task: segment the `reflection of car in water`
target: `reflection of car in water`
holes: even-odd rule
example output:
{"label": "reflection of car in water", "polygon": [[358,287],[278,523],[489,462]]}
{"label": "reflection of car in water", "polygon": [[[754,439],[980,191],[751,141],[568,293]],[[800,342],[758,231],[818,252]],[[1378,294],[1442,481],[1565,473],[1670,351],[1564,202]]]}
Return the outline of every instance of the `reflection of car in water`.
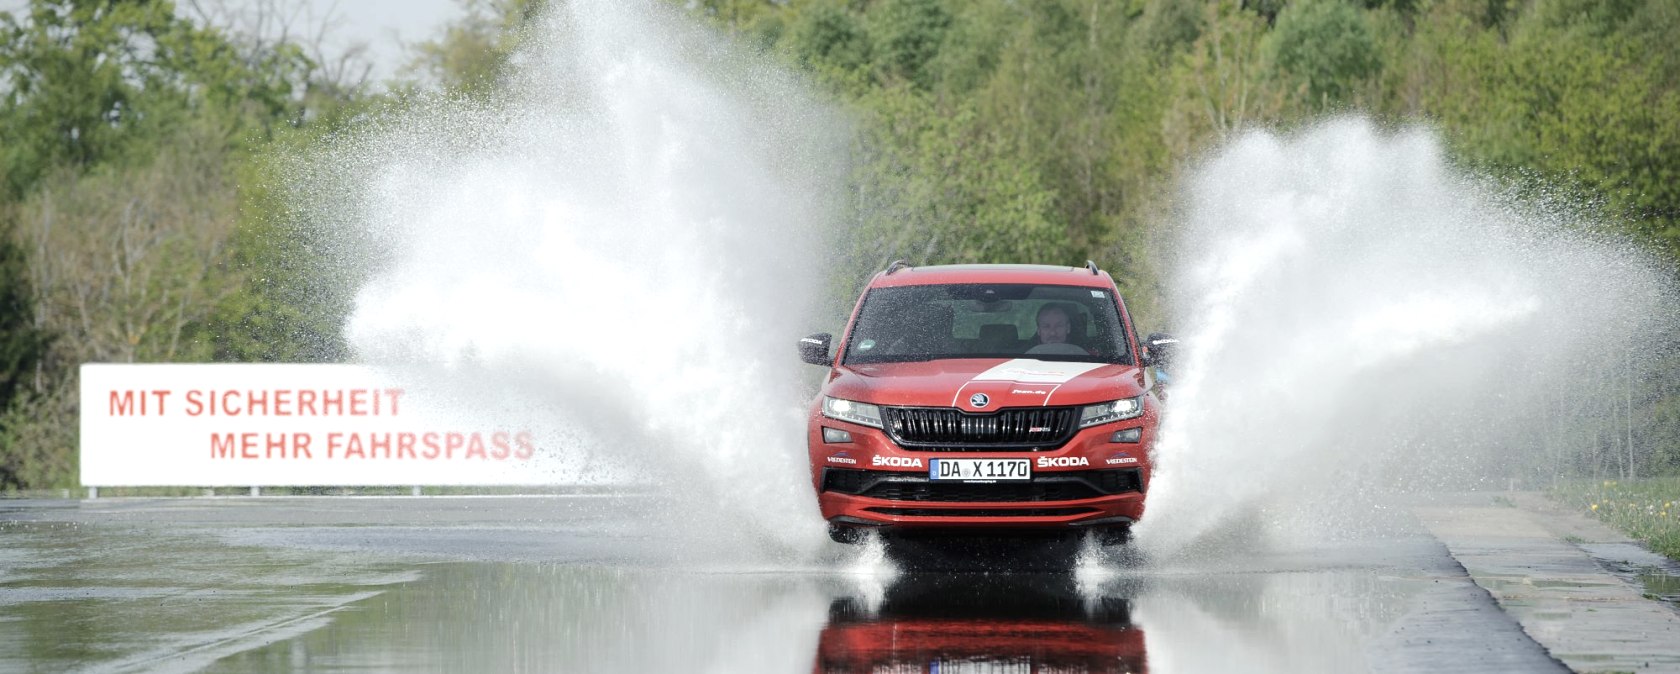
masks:
{"label": "reflection of car in water", "polygon": [[1131,624],[1127,601],[1117,597],[1082,598],[1066,575],[1008,574],[981,576],[911,574],[896,581],[877,610],[868,610],[855,598],[835,599],[818,644],[816,672],[1146,672],[1145,644],[1142,630]]}
{"label": "reflection of car in water", "polygon": [[1159,409],[1147,366],[1164,361],[1165,347],[1151,351],[1139,340],[1112,278],[1092,265],[1082,268],[1023,265],[969,265],[910,268],[897,264],[871,279],[831,357],[829,334],[810,335],[799,342],[804,361],[833,368],[810,412],[808,439],[813,483],[834,539],[851,543],[871,529],[896,537],[942,534],[1076,534],[1096,530],[1107,543],[1123,542],[1128,527],[1142,515]]}

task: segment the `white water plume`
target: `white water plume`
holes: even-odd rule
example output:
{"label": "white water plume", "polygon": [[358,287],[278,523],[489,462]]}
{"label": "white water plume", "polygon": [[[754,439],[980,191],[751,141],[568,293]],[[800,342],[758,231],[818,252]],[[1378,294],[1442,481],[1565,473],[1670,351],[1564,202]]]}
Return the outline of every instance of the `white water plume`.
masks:
{"label": "white water plume", "polygon": [[323,152],[295,177],[315,217],[352,233],[344,246],[368,268],[345,331],[358,358],[433,384],[480,416],[537,427],[550,472],[532,476],[532,483],[583,481],[652,485],[676,504],[645,533],[679,531],[722,561],[768,554],[805,555],[826,541],[809,485],[804,446],[804,371],[792,345],[810,327],[825,284],[824,240],[838,229],[829,207],[844,166],[844,125],[789,75],[733,51],[724,41],[662,3],[583,0],[554,4],[534,23],[493,95],[482,98],[439,98],[389,116]]}
{"label": "white water plume", "polygon": [[1149,551],[1169,554],[1217,532],[1281,529],[1308,540],[1357,524],[1359,504],[1372,493],[1392,489],[1463,489],[1516,476],[1573,442],[1580,427],[1606,421],[1590,399],[1604,379],[1640,366],[1653,337],[1675,323],[1666,274],[1630,245],[1590,234],[1566,209],[1522,202],[1452,169],[1434,135],[1417,127],[1387,134],[1361,119],[1337,119],[1288,136],[1259,132],[1243,135],[1206,160],[1187,182],[1174,291],[1185,355],[1171,369],[1169,411],[1155,455],[1157,469],[1138,540]]}

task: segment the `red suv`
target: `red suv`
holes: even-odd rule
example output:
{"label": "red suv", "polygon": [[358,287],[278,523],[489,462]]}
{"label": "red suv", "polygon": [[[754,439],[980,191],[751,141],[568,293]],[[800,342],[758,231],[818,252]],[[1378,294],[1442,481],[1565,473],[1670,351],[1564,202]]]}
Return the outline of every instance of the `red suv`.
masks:
{"label": "red suv", "polygon": [[1152,347],[1142,347],[1112,277],[1091,264],[1083,268],[1031,265],[967,265],[911,267],[896,263],[870,280],[831,356],[831,334],[814,334],[799,340],[803,361],[832,367],[809,414],[808,440],[813,486],[833,540],[856,543],[868,529],[892,535],[927,533],[1099,533],[1103,543],[1124,542],[1129,526],[1142,516],[1160,407],[1150,366],[1164,363],[1172,338],[1152,334]]}

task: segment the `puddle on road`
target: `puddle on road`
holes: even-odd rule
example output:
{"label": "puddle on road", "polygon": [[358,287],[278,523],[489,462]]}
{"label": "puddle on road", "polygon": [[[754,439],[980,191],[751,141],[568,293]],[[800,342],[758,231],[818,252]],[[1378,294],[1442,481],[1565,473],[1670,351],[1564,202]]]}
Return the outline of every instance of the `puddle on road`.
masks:
{"label": "puddle on road", "polygon": [[699,574],[652,570],[525,564],[443,564],[426,567],[425,578],[344,607],[329,624],[302,637],[224,658],[209,671],[346,671],[391,670],[623,672],[719,672],[1052,671],[1108,672],[1249,670],[1356,671],[1367,669],[1364,644],[1397,620],[1417,582],[1353,573],[1223,576],[1122,576],[1085,588],[1074,576],[1053,574],[905,574],[886,582],[866,576],[815,574]]}
{"label": "puddle on road", "polygon": [[1591,556],[1602,568],[1625,581],[1642,588],[1644,595],[1649,598],[1665,602],[1676,611],[1680,611],[1680,563],[1646,549],[1642,545],[1627,543],[1596,543],[1577,545]]}
{"label": "puddle on road", "polygon": [[[120,522],[99,506],[76,522],[0,520],[0,671],[358,671],[769,672],[1008,671],[1161,672],[1438,670],[1447,664],[1500,664],[1544,655],[1425,539],[1388,540],[1174,561],[1147,567],[1116,563],[1069,574],[895,574],[878,565],[713,571],[647,561],[643,543],[621,541],[603,548],[562,521],[545,530],[496,528],[509,519],[494,508],[471,519],[427,528],[425,505],[454,512],[455,503],[366,503],[360,521],[388,521],[385,510],[401,514],[398,525],[381,527],[280,527],[317,514],[313,504],[268,503],[231,514],[212,505],[183,522],[181,508],[119,504]],[[617,562],[583,563],[580,549]],[[486,551],[492,559],[468,562],[461,555]]]}
{"label": "puddle on road", "polygon": [[420,575],[402,568],[381,569],[363,564],[363,555],[329,555],[276,548],[222,546],[205,537],[151,528],[135,528],[11,520],[0,524],[0,631],[0,671],[195,671],[226,655],[320,628],[344,605],[373,596],[378,588]]}
{"label": "puddle on road", "polygon": [[1648,568],[1638,574],[1638,579],[1643,585],[1647,595],[1680,607],[1680,575],[1664,570]]}

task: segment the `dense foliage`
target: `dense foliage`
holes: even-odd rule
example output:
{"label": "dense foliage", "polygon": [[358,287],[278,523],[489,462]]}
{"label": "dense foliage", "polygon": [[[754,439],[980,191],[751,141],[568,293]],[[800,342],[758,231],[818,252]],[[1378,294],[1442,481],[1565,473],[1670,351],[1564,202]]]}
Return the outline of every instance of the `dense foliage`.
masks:
{"label": "dense foliage", "polygon": [[[852,199],[865,268],[899,257],[922,262],[1036,261],[1077,264],[1090,257],[1115,273],[1146,327],[1160,321],[1161,252],[1172,220],[1173,186],[1185,167],[1214,145],[1249,128],[1286,128],[1338,113],[1361,113],[1389,123],[1424,123],[1438,130],[1458,164],[1554,203],[1581,205],[1615,234],[1639,241],[1672,262],[1680,248],[1680,46],[1668,37],[1680,33],[1680,3],[1657,0],[1046,0],[1031,3],[1006,0],[794,0],[786,3],[710,0],[698,9],[726,30],[813,73],[859,119],[859,164]],[[1680,360],[1644,374],[1631,367],[1586,375],[1576,393],[1582,413],[1603,422],[1537,439],[1547,450],[1546,472],[1630,477],[1680,471]]]}
{"label": "dense foliage", "polygon": [[315,94],[315,65],[296,44],[242,40],[185,19],[169,1],[36,0],[18,15],[0,13],[0,218],[0,299],[0,351],[6,380],[0,391],[0,488],[63,486],[75,483],[77,370],[83,362],[203,361],[213,358],[256,359],[268,353],[250,347],[248,306],[263,304],[265,280],[286,272],[281,260],[264,254],[258,241],[286,239],[273,235],[278,223],[269,213],[240,209],[252,196],[238,186],[260,166],[261,151],[341,101]]}
{"label": "dense foliage", "polygon": [[[1596,204],[1605,221],[1668,255],[1680,250],[1680,43],[1680,2],[1649,0],[704,0],[680,3],[741,43],[808,73],[856,122],[855,168],[848,196],[857,262],[847,281],[888,262],[1029,261],[1080,264],[1090,257],[1114,272],[1147,322],[1157,314],[1160,240],[1172,206],[1170,187],[1183,166],[1221,140],[1245,129],[1296,124],[1326,113],[1355,110],[1389,121],[1421,121],[1438,126],[1459,162],[1524,187]],[[314,272],[321,244],[295,224],[279,190],[279,158],[430,87],[489,97],[539,1],[469,0],[467,16],[418,49],[407,80],[379,94],[341,85],[297,44],[249,39],[187,18],[167,0],[32,0],[26,12],[0,15],[0,378],[0,489],[74,484],[76,367],[88,361],[331,360],[345,357],[338,326],[346,292]],[[1590,453],[1570,470],[1637,472],[1680,469],[1680,385],[1652,383],[1629,395],[1630,443]]]}
{"label": "dense foliage", "polygon": [[1391,121],[1420,121],[1438,126],[1463,163],[1491,174],[1593,203],[1627,230],[1670,253],[1680,250],[1680,50],[1668,37],[1680,29],[1680,5],[1656,0],[1256,0],[1212,2],[1189,0],[973,0],[797,0],[785,3],[711,0],[701,10],[727,29],[816,73],[863,119],[860,214],[881,259],[900,257],[923,261],[1035,260],[1076,263],[1093,256],[1137,287],[1151,283],[1150,231],[1178,169],[1210,145],[1247,128],[1295,124],[1326,112],[1358,111]]}

